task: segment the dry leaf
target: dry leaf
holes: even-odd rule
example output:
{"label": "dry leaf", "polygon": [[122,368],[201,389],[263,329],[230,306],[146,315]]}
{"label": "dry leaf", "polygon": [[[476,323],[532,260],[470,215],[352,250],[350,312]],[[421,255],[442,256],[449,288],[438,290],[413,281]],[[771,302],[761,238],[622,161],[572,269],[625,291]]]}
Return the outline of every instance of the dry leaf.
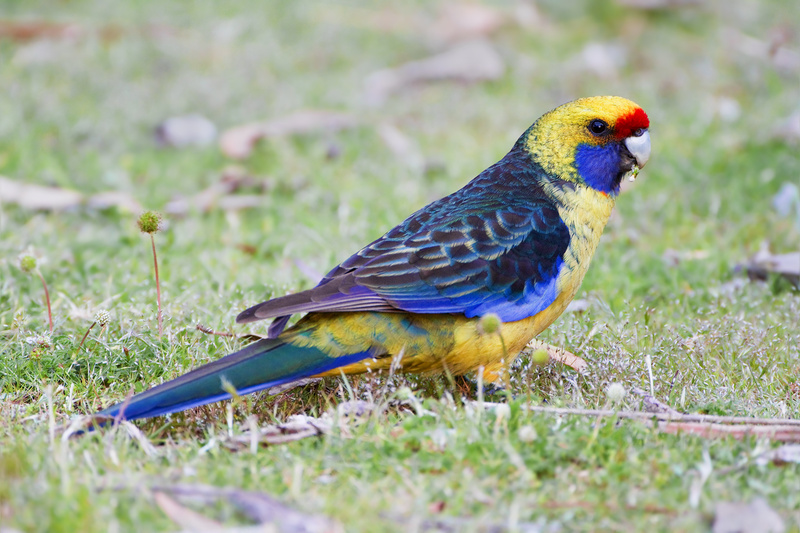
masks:
{"label": "dry leaf", "polygon": [[795,111],[781,124],[774,131],[773,136],[786,142],[792,144],[800,143],[800,111]]}
{"label": "dry leaf", "polygon": [[178,148],[182,148],[191,146],[204,147],[213,143],[217,137],[217,128],[211,121],[202,115],[192,114],[168,118],[156,127],[154,134],[157,142],[160,146],[166,146]]}
{"label": "dry leaf", "polygon": [[624,67],[627,61],[627,49],[622,44],[616,43],[606,43],[594,42],[587,44],[581,52],[581,56],[585,68],[597,76],[606,79],[615,77],[619,74],[619,70]]}
{"label": "dry leaf", "polygon": [[419,147],[416,142],[402,132],[393,125],[388,123],[382,123],[377,128],[378,135],[384,143],[395,156],[411,168],[418,171],[422,170],[424,166],[424,160]]}
{"label": "dry leaf", "polygon": [[255,145],[258,141],[265,138],[312,133],[320,131],[332,132],[354,127],[358,124],[358,120],[351,114],[324,110],[303,110],[284,117],[265,122],[246,124],[229,129],[223,133],[220,139],[220,148],[225,155],[234,159],[243,159],[250,156]]}
{"label": "dry leaf", "polygon": [[533,0],[521,0],[516,3],[513,12],[513,16],[516,23],[521,27],[527,30],[538,30],[540,31],[548,29],[549,23]]}
{"label": "dry leaf", "polygon": [[665,403],[659,400],[645,391],[637,387],[633,387],[630,391],[634,394],[641,397],[646,411],[648,412],[665,414],[680,415],[681,413]]}
{"label": "dry leaf", "polygon": [[678,266],[681,262],[685,261],[704,260],[710,258],[710,252],[707,250],[682,250],[666,249],[662,256],[662,260],[669,266],[673,267]]}
{"label": "dry leaf", "polygon": [[136,213],[142,210],[141,205],[129,194],[119,191],[109,191],[98,193],[87,198],[79,192],[72,190],[24,183],[0,176],[0,203],[13,203],[27,209],[42,210],[63,210],[77,208],[84,204],[91,209],[106,209],[112,207],[116,207],[122,210]]}
{"label": "dry leaf", "polygon": [[701,0],[617,0],[618,3],[627,7],[646,10],[672,9],[698,5],[704,2]]}
{"label": "dry leaf", "polygon": [[736,50],[745,55],[758,60],[772,64],[776,69],[784,71],[788,73],[795,73],[800,71],[800,52],[785,46],[780,41],[771,43],[750,36],[733,29],[728,29],[724,35],[724,39],[729,49]]}
{"label": "dry leaf", "polygon": [[800,464],[800,445],[796,444],[787,444],[761,454],[756,460],[756,464],[763,466],[770,462],[777,465],[796,464]]}
{"label": "dry leaf", "polygon": [[235,211],[263,206],[266,199],[264,195],[228,195],[218,199],[217,206],[224,211]]}
{"label": "dry leaf", "polygon": [[[796,227],[800,231],[800,186],[790,182],[785,182],[772,199],[772,204],[778,214],[785,217],[789,217],[794,214]],[[798,117],[798,126],[800,129],[800,114]]]}
{"label": "dry leaf", "polygon": [[188,530],[209,532],[222,531],[224,529],[222,524],[182,505],[166,494],[162,492],[155,492],[154,497],[156,503],[161,510],[174,522],[179,526]]}
{"label": "dry leaf", "polygon": [[361,400],[353,400],[340,403],[336,408],[336,412],[340,416],[356,418],[363,418],[368,416],[375,411],[378,407],[376,404]]}
{"label": "dry leaf", "polygon": [[537,339],[534,339],[528,343],[527,348],[534,350],[542,349],[546,351],[550,359],[557,361],[572,368],[578,372],[581,372],[588,367],[588,363],[583,359],[562,348],[556,347],[543,342]]}
{"label": "dry leaf", "polygon": [[508,22],[509,17],[497,8],[475,3],[446,3],[440,10],[437,19],[429,29],[432,38],[436,41],[452,42],[462,40],[488,36],[495,32]]}
{"label": "dry leaf", "polygon": [[144,210],[140,203],[127,193],[119,191],[107,191],[90,196],[87,201],[87,207],[100,210],[115,207],[123,211],[139,214]]}
{"label": "dry leaf", "polygon": [[304,513],[299,511],[264,493],[230,488],[221,488],[203,485],[175,485],[152,487],[161,493],[168,492],[176,496],[199,498],[206,501],[212,501],[223,498],[229,501],[241,509],[250,519],[261,524],[275,524],[280,533],[339,533],[344,531],[342,525],[330,518],[320,515]]}
{"label": "dry leaf", "polygon": [[65,46],[65,42],[52,40],[37,40],[26,44],[19,45],[13,55],[11,62],[13,65],[23,67],[58,63],[68,61],[75,53],[70,46]]}
{"label": "dry leaf", "polygon": [[40,210],[63,210],[77,207],[83,202],[83,197],[80,192],[54,187],[49,187],[33,184],[23,183],[0,176],[0,203],[14,203],[24,208]]}
{"label": "dry leaf", "polygon": [[570,302],[567,307],[566,312],[583,312],[591,308],[591,304],[589,300],[583,299],[575,299]]}
{"label": "dry leaf", "polygon": [[22,42],[40,39],[75,39],[83,36],[86,32],[80,27],[74,24],[58,23],[40,20],[36,21],[0,20],[0,38],[9,39],[15,41]]}
{"label": "dry leaf", "polygon": [[754,256],[750,258],[745,266],[748,275],[751,279],[762,280],[767,279],[768,273],[775,273],[783,276],[796,287],[800,287],[800,251],[783,254],[772,254],[769,250],[769,246],[767,242],[763,242],[759,250]]}
{"label": "dry leaf", "polygon": [[442,80],[454,80],[466,82],[475,82],[499,79],[506,69],[503,59],[490,42],[484,39],[475,39],[458,44],[441,53],[422,60],[410,62],[396,68],[377,71],[365,79],[365,97],[368,102],[374,105],[382,104],[390,95],[404,88],[418,83]]}
{"label": "dry leaf", "polygon": [[433,502],[428,505],[428,512],[431,514],[438,514],[445,510],[446,502],[442,500],[437,501]]}
{"label": "dry leaf", "polygon": [[248,430],[242,434],[227,439],[224,444],[233,449],[247,449],[254,439],[259,443],[268,445],[277,444],[282,444],[306,438],[324,435],[332,430],[332,422],[327,418],[316,418],[303,415],[291,415],[285,423],[265,426],[258,429],[258,434],[254,438]]}
{"label": "dry leaf", "polygon": [[247,173],[245,169],[232,165],[224,170],[219,181],[213,183],[208,187],[189,198],[179,197],[172,200],[165,206],[165,212],[171,215],[180,216],[186,214],[193,209],[205,213],[214,208],[220,208],[224,210],[237,210],[252,207],[257,207],[263,204],[265,198],[260,195],[230,195],[242,187],[256,187],[264,191],[268,190],[272,187],[268,181],[257,179]]}
{"label": "dry leaf", "polygon": [[714,521],[712,529],[713,533],[783,533],[786,528],[780,515],[771,508],[763,498],[757,498],[748,504],[740,502],[717,502]]}

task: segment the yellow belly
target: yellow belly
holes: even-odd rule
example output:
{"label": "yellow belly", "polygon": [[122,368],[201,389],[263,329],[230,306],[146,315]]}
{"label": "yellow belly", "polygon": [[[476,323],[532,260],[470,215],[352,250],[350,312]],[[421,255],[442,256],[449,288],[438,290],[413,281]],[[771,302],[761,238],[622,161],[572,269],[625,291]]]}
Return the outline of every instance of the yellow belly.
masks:
{"label": "yellow belly", "polygon": [[447,314],[415,315],[383,313],[344,313],[316,314],[301,321],[296,329],[290,330],[280,337],[293,344],[319,347],[332,356],[339,356],[372,349],[376,356],[323,373],[319,377],[389,370],[416,373],[438,373],[447,372],[453,375],[469,373],[483,367],[485,380],[497,381],[530,340],[547,328],[564,310],[573,296],[572,291],[567,291],[557,298],[551,306],[532,317],[502,324],[499,333],[482,333],[478,327],[479,319]]}

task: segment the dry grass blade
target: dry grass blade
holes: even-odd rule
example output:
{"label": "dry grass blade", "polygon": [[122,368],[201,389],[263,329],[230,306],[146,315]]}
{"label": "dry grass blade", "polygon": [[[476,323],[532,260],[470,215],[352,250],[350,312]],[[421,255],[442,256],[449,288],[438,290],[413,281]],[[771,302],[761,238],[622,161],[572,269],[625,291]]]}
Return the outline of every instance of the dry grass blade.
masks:
{"label": "dry grass blade", "polygon": [[128,421],[121,421],[120,426],[122,428],[126,431],[129,436],[135,440],[146,454],[150,457],[155,457],[159,454],[156,449],[138,427]]}

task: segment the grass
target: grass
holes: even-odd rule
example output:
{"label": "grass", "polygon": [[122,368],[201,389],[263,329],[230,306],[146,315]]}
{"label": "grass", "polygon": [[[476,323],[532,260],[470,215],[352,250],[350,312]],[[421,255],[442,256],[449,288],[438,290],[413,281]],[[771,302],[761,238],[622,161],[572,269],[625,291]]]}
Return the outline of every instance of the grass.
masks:
{"label": "grass", "polygon": [[[261,143],[252,158],[236,164],[271,185],[259,209],[168,217],[158,239],[165,335],[159,340],[149,244],[134,224],[138,214],[115,208],[41,212],[0,204],[0,525],[27,531],[175,530],[144,487],[157,483],[199,483],[264,491],[303,511],[328,514],[353,531],[417,531],[437,521],[468,531],[521,530],[533,524],[542,530],[708,530],[716,502],[764,497],[794,531],[800,527],[797,467],[757,464],[751,457],[777,443],[664,435],[637,423],[549,417],[524,411],[523,403],[601,408],[610,382],[649,388],[645,354],[652,357],[656,397],[686,412],[790,418],[800,416],[800,294],[779,279],[741,285],[735,269],[767,239],[775,252],[796,251],[800,230],[770,207],[781,184],[800,175],[796,148],[771,134],[798,105],[799,75],[741,51],[739,33],[769,42],[785,22],[800,17],[797,4],[750,2],[648,12],[606,3],[538,2],[541,17],[526,28],[512,22],[492,37],[508,66],[502,79],[478,85],[440,83],[410,88],[376,109],[363,104],[362,81],[372,71],[423,57],[436,49],[425,22],[435,19],[439,4],[407,3],[390,8],[307,1],[266,6],[251,2],[172,4],[145,1],[113,6],[82,0],[66,3],[10,2],[2,18],[70,23],[86,32],[66,40],[0,41],[0,52],[9,59],[0,68],[0,174],[29,183],[54,185],[87,193],[122,190],[148,209],[164,210],[169,200],[205,189],[232,165],[215,146],[178,150],[156,148],[151,129],[167,117],[198,111],[223,128],[313,107],[348,111],[362,119],[362,126],[333,135],[310,135]],[[233,321],[237,313],[256,301],[313,284],[294,263],[323,272],[424,204],[456,189],[501,156],[537,116],[568,99],[589,94],[621,94],[645,107],[652,122],[653,158],[634,185],[622,195],[581,291],[589,310],[565,315],[539,338],[577,353],[591,363],[583,376],[555,363],[540,367],[522,359],[512,375],[513,400],[507,417],[466,408],[445,378],[394,377],[384,397],[382,379],[330,380],[272,398],[251,396],[235,407],[234,432],[243,430],[249,413],[265,424],[298,413],[318,415],[344,400],[374,398],[388,409],[359,424],[343,420],[331,436],[246,452],[230,452],[215,437],[228,431],[224,404],[139,424],[158,446],[154,457],[117,430],[64,442],[50,436],[49,408],[58,424],[108,405],[234,350],[241,342],[199,333],[197,322],[221,331],[250,332]],[[417,144],[426,162],[423,172],[393,155],[374,131],[379,123],[391,122]],[[588,43],[607,43],[625,49],[625,64],[600,74],[587,69],[581,55]],[[19,254],[31,245],[41,257],[38,265],[50,287],[56,329],[50,338],[41,285],[15,265]],[[234,506],[222,504],[201,510],[230,525],[245,521]],[[424,407],[421,415],[397,406],[408,386]],[[110,310],[112,320],[80,342],[98,310]],[[98,29],[121,27],[118,37],[104,40]],[[629,394],[620,407],[639,408],[639,400]],[[512,14],[516,4],[503,3],[498,8]]]}

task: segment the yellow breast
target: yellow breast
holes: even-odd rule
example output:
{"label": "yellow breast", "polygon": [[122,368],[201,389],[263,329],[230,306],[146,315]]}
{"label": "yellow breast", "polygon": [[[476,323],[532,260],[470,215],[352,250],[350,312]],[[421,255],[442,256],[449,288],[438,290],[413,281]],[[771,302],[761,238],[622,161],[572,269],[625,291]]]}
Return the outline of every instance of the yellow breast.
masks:
{"label": "yellow breast", "polygon": [[571,237],[570,243],[564,257],[565,266],[558,278],[557,287],[560,294],[569,293],[567,304],[571,301],[578,289],[587,271],[604,229],[610,217],[615,202],[614,197],[585,186],[578,186],[573,189],[562,189],[553,192],[559,199],[559,215],[568,227]]}

